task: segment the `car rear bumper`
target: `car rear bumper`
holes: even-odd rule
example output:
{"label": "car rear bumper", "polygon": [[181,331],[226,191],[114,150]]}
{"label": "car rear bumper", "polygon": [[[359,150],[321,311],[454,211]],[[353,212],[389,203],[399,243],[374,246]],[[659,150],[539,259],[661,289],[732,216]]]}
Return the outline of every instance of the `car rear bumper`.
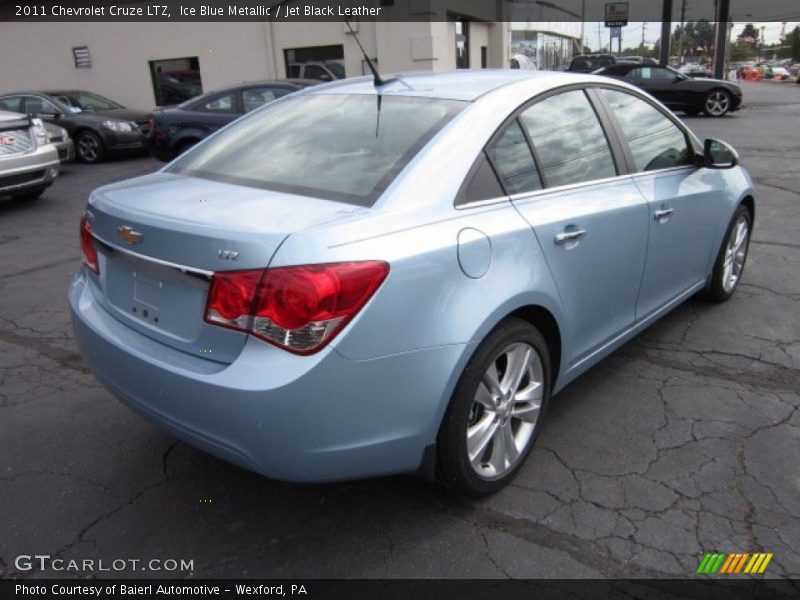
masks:
{"label": "car rear bumper", "polygon": [[0,157],[0,195],[23,193],[28,190],[50,185],[58,174],[59,168],[58,154],[55,147],[51,145],[44,145],[31,152]]}
{"label": "car rear bumper", "polygon": [[332,481],[415,471],[421,464],[425,447],[434,440],[465,347],[461,345],[443,346],[375,359],[354,361],[344,358],[331,347],[309,357],[298,357],[251,338],[237,359],[228,365],[189,355],[160,344],[122,324],[97,304],[89,277],[83,268],[70,283],[69,298],[73,324],[81,354],[96,377],[128,406],[186,442],[226,460],[277,479],[310,482]]}

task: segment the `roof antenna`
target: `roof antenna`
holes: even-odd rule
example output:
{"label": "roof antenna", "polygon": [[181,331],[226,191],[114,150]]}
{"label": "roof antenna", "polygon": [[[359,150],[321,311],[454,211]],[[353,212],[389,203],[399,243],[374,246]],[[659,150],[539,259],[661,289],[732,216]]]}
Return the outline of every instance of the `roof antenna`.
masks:
{"label": "roof antenna", "polygon": [[392,82],[396,79],[392,78],[387,80],[382,79],[377,69],[362,46],[357,36],[348,19],[344,19],[346,23],[364,57],[369,68],[373,75],[373,81],[376,88]]}

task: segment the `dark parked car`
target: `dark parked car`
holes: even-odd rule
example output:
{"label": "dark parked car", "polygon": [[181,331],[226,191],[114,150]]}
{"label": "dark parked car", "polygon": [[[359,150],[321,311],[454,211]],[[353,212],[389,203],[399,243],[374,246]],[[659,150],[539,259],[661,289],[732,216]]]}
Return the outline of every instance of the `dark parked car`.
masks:
{"label": "dark parked car", "polygon": [[271,81],[244,83],[210,92],[176,106],[156,109],[152,115],[151,128],[148,142],[151,153],[160,160],[169,161],[209,135],[242,115],[274,100],[308,86],[320,83],[320,80],[287,79]]}
{"label": "dark parked car", "polygon": [[566,70],[571,72],[586,73],[590,73],[598,69],[616,64],[616,59],[614,55],[608,54],[593,54],[585,55],[581,54],[573,57],[568,68]]}
{"label": "dark parked car", "polygon": [[111,100],[90,92],[77,90],[17,92],[0,96],[0,108],[36,116],[47,122],[62,126],[74,141],[77,160],[89,163],[99,162],[111,154],[144,149],[149,128],[149,113],[127,108]]}
{"label": "dark parked car", "polygon": [[616,64],[625,63],[632,63],[648,65],[657,65],[658,63],[653,59],[648,57],[638,56],[628,55],[630,56],[623,56],[616,59]]}
{"label": "dark parked car", "polygon": [[621,79],[645,90],[673,110],[679,110],[689,115],[695,115],[703,111],[708,116],[720,117],[729,112],[740,109],[742,99],[741,87],[729,82],[713,79],[693,79],[670,67],[629,64],[617,64],[596,71],[595,74]]}

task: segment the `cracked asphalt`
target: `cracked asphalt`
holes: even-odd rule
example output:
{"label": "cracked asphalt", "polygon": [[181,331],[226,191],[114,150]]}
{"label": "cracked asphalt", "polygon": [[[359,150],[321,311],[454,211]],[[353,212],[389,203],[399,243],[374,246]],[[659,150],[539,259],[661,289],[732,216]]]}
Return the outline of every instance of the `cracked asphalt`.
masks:
{"label": "cracked asphalt", "polygon": [[319,486],[285,485],[239,469],[174,440],[123,407],[87,373],[74,346],[65,297],[68,280],[79,264],[78,223],[88,192],[100,184],[147,172],[159,165],[149,158],[132,158],[95,166],[71,165],[38,202],[0,203],[0,507],[0,576],[39,577],[92,575],[18,570],[13,561],[20,554],[47,554],[69,559],[180,558],[194,560],[193,572],[122,571],[121,576],[236,577],[497,577],[501,578],[692,577],[705,551],[775,553],[765,576],[800,578],[800,184],[800,85],[744,82],[746,109],[722,119],[687,118],[697,134],[733,142],[757,184],[757,216],[748,265],[735,298],[716,307],[692,299],[554,397],[536,449],[512,486],[488,499],[464,501],[409,476]]}

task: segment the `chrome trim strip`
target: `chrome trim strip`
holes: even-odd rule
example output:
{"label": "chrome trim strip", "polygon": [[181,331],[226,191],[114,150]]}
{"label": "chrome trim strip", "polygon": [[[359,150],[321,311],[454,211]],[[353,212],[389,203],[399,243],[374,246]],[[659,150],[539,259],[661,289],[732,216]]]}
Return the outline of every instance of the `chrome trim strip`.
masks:
{"label": "chrome trim strip", "polygon": [[524,192],[510,196],[511,201],[520,201],[534,198],[540,196],[583,188],[603,184],[621,182],[633,179],[633,174],[628,173],[619,175],[611,177],[586,181],[570,184],[545,188],[528,192]]}
{"label": "chrome trim strip", "polygon": [[662,169],[649,171],[642,171],[631,174],[635,179],[643,178],[649,176],[667,175],[675,172],[696,170],[699,168],[695,165],[677,165],[679,166],[670,167]]}
{"label": "chrome trim strip", "polygon": [[100,242],[111,249],[144,261],[149,262],[163,266],[176,269],[184,273],[199,275],[211,279],[215,272],[187,266],[159,259],[141,254],[121,247],[115,244],[110,243],[106,240],[99,236],[93,231],[92,236]]}
{"label": "chrome trim strip", "polygon": [[501,203],[505,203],[509,202],[509,197],[505,196],[495,198],[482,200],[477,200],[454,206],[455,210],[462,210],[466,209],[483,207]]}

